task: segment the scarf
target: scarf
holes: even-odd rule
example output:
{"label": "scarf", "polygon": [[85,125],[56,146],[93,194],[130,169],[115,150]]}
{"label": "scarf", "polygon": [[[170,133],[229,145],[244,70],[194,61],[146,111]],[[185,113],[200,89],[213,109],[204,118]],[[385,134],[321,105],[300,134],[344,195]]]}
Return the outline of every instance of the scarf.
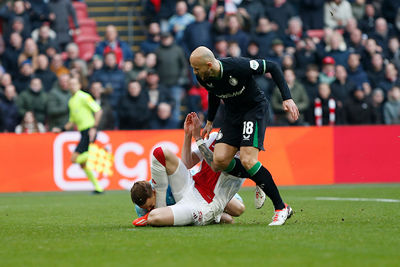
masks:
{"label": "scarf", "polygon": [[[320,98],[316,98],[314,102],[314,108],[315,122],[316,126],[322,126],[323,124],[323,112],[322,103]],[[328,101],[329,113],[329,125],[334,125],[335,123],[335,117],[336,103],[334,99],[332,98],[331,97]]]}

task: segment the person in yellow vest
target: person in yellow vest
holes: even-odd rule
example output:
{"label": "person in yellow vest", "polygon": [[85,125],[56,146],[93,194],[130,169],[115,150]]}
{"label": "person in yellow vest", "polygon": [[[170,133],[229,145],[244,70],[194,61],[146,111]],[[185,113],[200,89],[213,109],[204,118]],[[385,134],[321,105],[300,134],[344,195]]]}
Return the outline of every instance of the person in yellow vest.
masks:
{"label": "person in yellow vest", "polygon": [[[71,162],[80,164],[86,175],[93,184],[95,188],[94,193],[102,193],[103,189],[99,184],[94,174],[86,165],[89,155],[88,150],[89,144],[95,141],[97,130],[102,114],[102,109],[94,100],[91,95],[82,91],[80,81],[76,78],[71,78],[69,81],[69,89],[72,95],[68,102],[69,112],[69,120],[65,125],[62,130],[71,130],[75,125],[82,135],[79,143],[71,157]],[[58,133],[61,129],[57,129],[53,130]]]}

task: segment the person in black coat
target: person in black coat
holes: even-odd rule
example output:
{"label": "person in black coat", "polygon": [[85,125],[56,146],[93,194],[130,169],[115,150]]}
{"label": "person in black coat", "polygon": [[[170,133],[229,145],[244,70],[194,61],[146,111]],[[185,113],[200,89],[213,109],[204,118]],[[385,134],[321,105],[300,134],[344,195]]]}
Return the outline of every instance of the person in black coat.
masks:
{"label": "person in black coat", "polygon": [[364,91],[361,87],[357,87],[352,93],[351,97],[347,100],[344,106],[345,119],[346,123],[351,125],[372,124],[374,121],[374,113],[371,105],[367,99],[365,95]]}
{"label": "person in black coat", "polygon": [[48,63],[48,57],[42,54],[38,56],[38,68],[35,72],[35,76],[42,80],[43,88],[46,92],[49,92],[52,88],[55,82],[58,80],[56,74],[49,70]]}
{"label": "person in black coat", "polygon": [[128,88],[126,96],[121,98],[120,102],[118,106],[119,120],[119,125],[121,130],[126,130],[147,129],[150,116],[151,112],[148,106],[148,94],[142,88],[141,84],[137,81],[129,81]]}
{"label": "person in black coat", "polygon": [[303,22],[303,26],[305,30],[314,29],[323,29],[324,25],[322,24],[324,23],[323,18],[323,12],[324,4],[325,0],[300,0],[300,4],[299,13],[301,18]]}

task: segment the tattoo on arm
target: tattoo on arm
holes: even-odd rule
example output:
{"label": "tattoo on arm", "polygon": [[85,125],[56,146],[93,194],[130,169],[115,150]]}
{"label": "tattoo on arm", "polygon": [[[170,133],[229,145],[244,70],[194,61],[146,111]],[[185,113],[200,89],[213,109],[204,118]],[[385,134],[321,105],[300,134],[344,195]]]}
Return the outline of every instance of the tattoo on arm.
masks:
{"label": "tattoo on arm", "polygon": [[213,152],[208,148],[206,144],[200,144],[202,145],[198,146],[199,150],[203,156],[205,160],[208,164],[210,167],[213,160]]}

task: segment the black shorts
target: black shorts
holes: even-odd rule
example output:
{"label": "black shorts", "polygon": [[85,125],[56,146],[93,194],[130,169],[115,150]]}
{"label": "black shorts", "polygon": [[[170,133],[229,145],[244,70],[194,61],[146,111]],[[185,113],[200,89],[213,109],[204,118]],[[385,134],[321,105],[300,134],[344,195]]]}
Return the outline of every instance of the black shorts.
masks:
{"label": "black shorts", "polygon": [[255,147],[261,150],[264,150],[263,143],[264,143],[265,131],[267,125],[267,121],[269,116],[268,104],[265,102],[256,106],[252,109],[242,114],[233,114],[229,112],[226,112],[224,121],[219,133],[218,134],[216,143],[224,143],[238,148],[246,146]]}
{"label": "black shorts", "polygon": [[[80,132],[81,136],[80,143],[79,141],[77,148],[76,146],[75,152],[80,153],[82,153],[88,151],[89,143],[90,145],[89,134],[89,129],[84,130]],[[96,140],[96,137],[95,138]]]}

